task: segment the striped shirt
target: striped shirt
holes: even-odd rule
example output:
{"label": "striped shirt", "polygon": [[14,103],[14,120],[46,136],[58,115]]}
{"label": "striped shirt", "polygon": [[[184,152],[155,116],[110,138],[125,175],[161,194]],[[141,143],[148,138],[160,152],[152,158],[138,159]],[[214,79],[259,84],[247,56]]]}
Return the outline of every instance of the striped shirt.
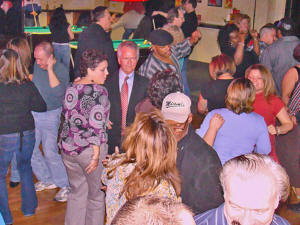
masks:
{"label": "striped shirt", "polygon": [[184,41],[172,46],[171,49],[171,56],[170,56],[172,60],[174,65],[169,64],[162,61],[157,58],[151,53],[142,65],[140,66],[139,70],[139,74],[148,78],[149,79],[153,78],[152,77],[156,72],[165,70],[170,69],[176,73],[181,81],[182,83],[181,72],[181,67],[179,61],[179,59],[184,57],[188,55],[190,53],[191,49],[191,45],[188,39],[185,39]]}
{"label": "striped shirt", "polygon": [[[224,202],[223,204],[218,207],[219,208],[212,209],[208,211],[198,215],[194,217],[194,219],[196,223],[196,225],[228,225],[227,221],[224,214]],[[270,225],[290,225],[290,223],[286,220],[279,216],[275,214],[274,214],[272,222]]]}

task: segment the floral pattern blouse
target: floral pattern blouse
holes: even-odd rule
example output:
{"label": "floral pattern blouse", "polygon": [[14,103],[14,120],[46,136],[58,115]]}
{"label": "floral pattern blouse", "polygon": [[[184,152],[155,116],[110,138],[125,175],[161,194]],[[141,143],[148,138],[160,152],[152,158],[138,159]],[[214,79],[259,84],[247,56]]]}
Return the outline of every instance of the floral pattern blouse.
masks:
{"label": "floral pattern blouse", "polygon": [[[121,161],[123,157],[113,160],[109,164],[108,162],[108,167],[103,169],[102,176],[102,180],[103,184],[107,186],[106,195],[106,224],[111,224],[114,217],[120,208],[125,204],[127,200],[125,194],[123,194],[119,198],[120,193],[122,192],[125,180],[131,173],[135,167],[135,163],[131,163],[124,165],[119,166],[115,171],[114,175],[110,180],[107,176],[107,168],[111,166],[116,164]],[[181,197],[177,197],[174,187],[169,182],[165,180],[161,180],[161,183],[152,191],[143,195],[154,195],[171,198],[177,201],[181,201]]]}
{"label": "floral pattern blouse", "polygon": [[59,146],[65,154],[72,155],[78,155],[86,149],[90,148],[93,144],[99,146],[104,143],[107,143],[107,136],[106,129],[109,119],[110,103],[108,99],[108,93],[105,87],[97,84],[71,84],[66,91],[63,106],[64,121],[60,135]]}

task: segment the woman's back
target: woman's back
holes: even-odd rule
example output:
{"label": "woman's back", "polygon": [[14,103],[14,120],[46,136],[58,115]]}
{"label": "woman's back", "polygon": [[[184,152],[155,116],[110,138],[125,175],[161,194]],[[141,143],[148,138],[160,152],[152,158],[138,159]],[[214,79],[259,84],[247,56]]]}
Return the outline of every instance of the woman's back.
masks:
{"label": "woman's back", "polygon": [[245,113],[237,114],[225,108],[214,110],[207,114],[204,121],[199,130],[197,130],[197,134],[203,137],[208,129],[210,120],[215,113],[220,114],[224,119],[224,123],[217,133],[213,147],[216,151],[223,165],[227,160],[243,154],[250,153],[254,150],[256,152],[263,154],[268,154],[271,149],[268,133],[267,127],[264,121],[263,117],[253,112],[251,113]]}
{"label": "woman's back", "polygon": [[30,130],[34,129],[34,121],[32,116],[31,111],[35,111],[40,112],[46,111],[46,105],[34,84],[30,81],[25,81],[20,84],[16,83],[0,83],[0,134],[5,134],[14,133],[22,131]]}
{"label": "woman's back", "polygon": [[[104,169],[102,175],[102,182],[107,186],[106,195],[106,206],[107,220],[107,224],[110,224],[112,220],[120,208],[124,205],[127,200],[125,194],[126,193],[122,193],[125,183],[126,178],[131,174],[135,167],[135,163],[129,163],[119,166],[115,171],[114,175],[110,180],[107,176],[107,168]],[[175,200],[179,199],[176,194],[174,187],[166,180],[162,179],[159,185],[150,191],[142,195],[147,195],[151,194],[170,198]],[[118,163],[122,160],[122,156],[121,158],[110,161],[109,167]]]}

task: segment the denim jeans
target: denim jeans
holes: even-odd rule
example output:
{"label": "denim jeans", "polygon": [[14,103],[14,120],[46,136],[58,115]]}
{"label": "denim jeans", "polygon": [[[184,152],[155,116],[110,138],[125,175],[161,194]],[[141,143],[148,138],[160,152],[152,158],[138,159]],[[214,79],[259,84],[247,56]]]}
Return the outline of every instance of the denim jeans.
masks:
{"label": "denim jeans", "polygon": [[15,182],[20,182],[20,177],[17,167],[16,153],[13,153],[13,157],[11,161],[11,174],[10,181]]}
{"label": "denim jeans", "polygon": [[136,30],[134,29],[125,29],[125,32],[123,34],[122,39],[129,39],[130,35]]}
{"label": "denim jeans", "polygon": [[17,165],[18,170],[20,174],[21,180],[21,201],[22,199],[21,210],[25,215],[34,214],[37,206],[37,199],[34,184],[31,165],[31,158],[35,142],[35,135],[34,131],[24,131],[22,139],[22,148],[20,149],[21,140],[20,133],[16,133],[0,135],[0,211],[3,217],[6,224],[9,224],[13,223],[12,216],[9,208],[8,201],[8,193],[6,185],[6,177],[8,168],[14,152],[16,153]]}
{"label": "denim jeans", "polygon": [[53,43],[54,53],[56,60],[60,62],[65,65],[68,71],[69,71],[70,63],[70,56],[71,52],[70,48],[68,44],[67,45],[63,44]]}
{"label": "denim jeans", "polygon": [[[58,135],[58,131],[61,120],[60,121],[61,113],[61,106],[60,108],[53,110],[45,112],[31,112],[34,118],[36,131],[36,140],[33,153],[31,162],[34,174],[38,180],[46,184],[54,184],[59,187],[65,187],[69,186],[68,180],[65,167],[62,161],[61,155],[58,152],[57,139]],[[41,141],[44,155],[43,156],[39,148]]]}
{"label": "denim jeans", "polygon": [[182,75],[182,78],[184,90],[184,94],[187,94],[185,95],[190,96],[190,91],[188,83],[187,74],[187,67],[188,57],[185,57],[183,63],[181,75]]}

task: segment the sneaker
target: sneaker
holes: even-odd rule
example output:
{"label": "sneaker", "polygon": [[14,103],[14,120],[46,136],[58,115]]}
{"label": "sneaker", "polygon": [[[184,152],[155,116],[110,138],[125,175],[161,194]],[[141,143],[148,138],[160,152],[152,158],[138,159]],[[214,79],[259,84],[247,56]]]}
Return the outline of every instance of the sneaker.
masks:
{"label": "sneaker", "polygon": [[35,189],[37,192],[49,189],[54,189],[58,187],[54,184],[46,184],[41,181],[37,181],[39,182],[35,183]]}
{"label": "sneaker", "polygon": [[66,202],[68,198],[68,196],[70,192],[70,188],[68,187],[62,187],[59,191],[55,196],[53,200],[59,202]]}

